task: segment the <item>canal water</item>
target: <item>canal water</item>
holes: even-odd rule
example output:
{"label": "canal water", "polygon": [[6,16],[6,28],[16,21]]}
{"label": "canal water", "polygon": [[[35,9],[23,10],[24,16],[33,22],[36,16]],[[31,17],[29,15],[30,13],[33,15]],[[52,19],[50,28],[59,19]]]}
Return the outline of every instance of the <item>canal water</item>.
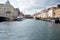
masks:
{"label": "canal water", "polygon": [[19,21],[7,22],[1,22],[0,25],[0,40],[60,40],[60,24],[56,24],[52,22],[48,22],[39,20],[27,19],[23,21]]}

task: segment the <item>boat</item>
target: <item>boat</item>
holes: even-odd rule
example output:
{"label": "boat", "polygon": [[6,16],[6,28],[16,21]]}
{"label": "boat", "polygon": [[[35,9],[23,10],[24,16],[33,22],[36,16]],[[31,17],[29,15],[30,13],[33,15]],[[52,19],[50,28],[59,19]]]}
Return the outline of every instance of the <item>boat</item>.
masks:
{"label": "boat", "polygon": [[60,22],[59,18],[56,18],[55,21],[55,23],[60,23]]}

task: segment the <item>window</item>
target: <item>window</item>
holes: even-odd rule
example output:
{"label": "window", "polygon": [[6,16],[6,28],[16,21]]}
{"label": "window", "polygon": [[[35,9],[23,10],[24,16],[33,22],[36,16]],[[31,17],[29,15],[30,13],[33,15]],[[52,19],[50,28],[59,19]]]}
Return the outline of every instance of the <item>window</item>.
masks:
{"label": "window", "polygon": [[8,11],[7,10],[6,14],[10,14],[12,12]]}

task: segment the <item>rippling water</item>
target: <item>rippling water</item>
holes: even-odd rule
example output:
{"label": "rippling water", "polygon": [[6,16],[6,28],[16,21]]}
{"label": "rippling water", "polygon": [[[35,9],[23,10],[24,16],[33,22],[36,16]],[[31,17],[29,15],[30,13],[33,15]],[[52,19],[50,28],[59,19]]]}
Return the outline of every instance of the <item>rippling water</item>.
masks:
{"label": "rippling water", "polygon": [[60,40],[60,24],[56,24],[51,22],[47,22],[39,20],[27,19],[28,20],[21,21],[17,22],[19,21],[9,22],[1,22],[0,25],[0,40]]}

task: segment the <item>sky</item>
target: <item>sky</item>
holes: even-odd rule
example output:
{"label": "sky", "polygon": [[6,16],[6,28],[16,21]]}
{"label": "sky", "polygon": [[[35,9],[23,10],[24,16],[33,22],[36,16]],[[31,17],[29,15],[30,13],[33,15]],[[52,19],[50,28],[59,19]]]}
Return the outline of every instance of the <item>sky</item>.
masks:
{"label": "sky", "polygon": [[[41,10],[46,8],[60,3],[60,0],[9,0],[12,6],[16,7],[14,8],[19,8],[22,13],[23,11],[23,14],[29,14],[33,15],[33,14],[41,11]],[[0,3],[4,3],[8,0],[0,0]]]}

